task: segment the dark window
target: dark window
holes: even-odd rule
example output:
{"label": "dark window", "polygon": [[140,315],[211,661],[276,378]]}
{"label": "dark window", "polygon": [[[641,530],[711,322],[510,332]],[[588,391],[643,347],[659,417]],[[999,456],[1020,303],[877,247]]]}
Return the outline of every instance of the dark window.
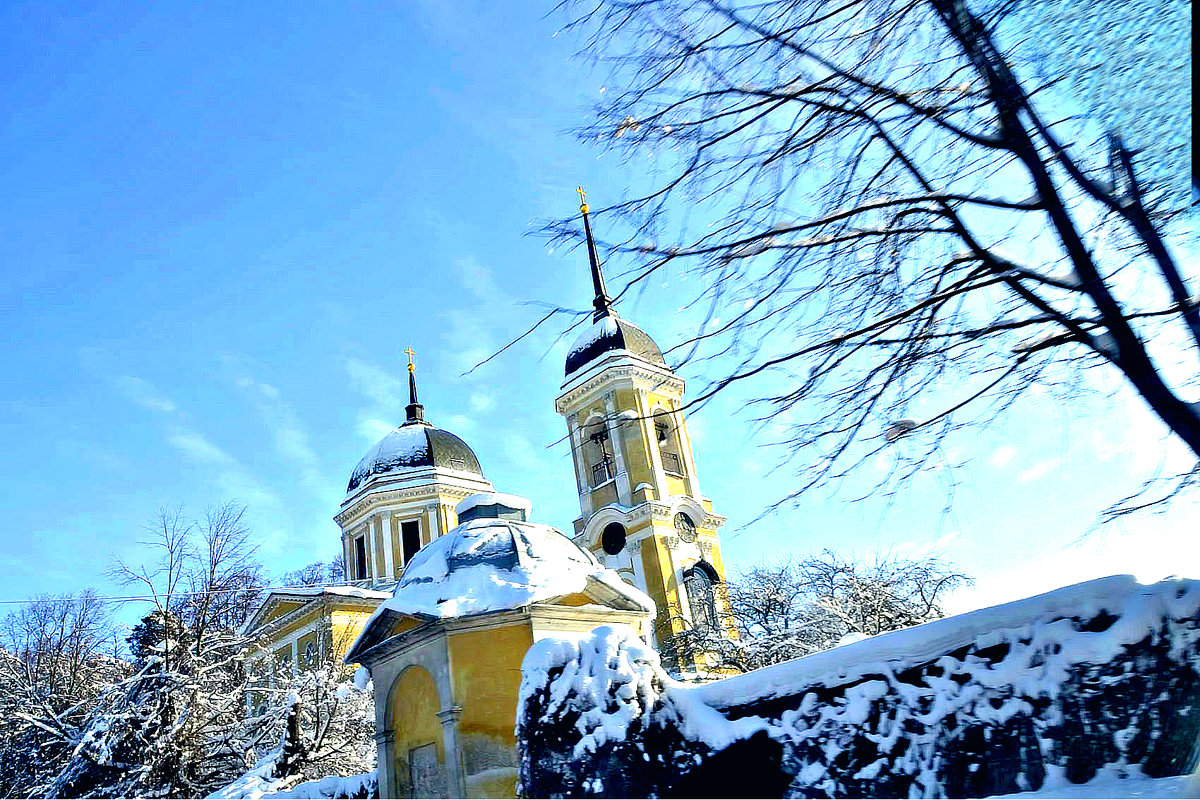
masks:
{"label": "dark window", "polygon": [[717,616],[713,580],[703,566],[699,564],[685,572],[685,587],[691,609],[692,619],[696,628],[712,630],[717,628]]}
{"label": "dark window", "polygon": [[[604,427],[600,427],[588,435],[588,439],[585,449],[586,460],[591,470],[591,484],[593,488],[615,477],[616,472],[611,443],[608,430]],[[602,421],[598,426],[604,426]]]}
{"label": "dark window", "polygon": [[354,558],[355,572],[353,576],[353,580],[362,580],[367,578],[367,568],[366,545],[364,537],[359,537],[354,540]]}
{"label": "dark window", "polygon": [[406,521],[401,523],[401,533],[404,565],[408,564],[412,558],[421,547],[420,527],[419,522],[415,521]]}
{"label": "dark window", "polygon": [[621,552],[625,547],[627,536],[625,527],[620,524],[614,522],[605,527],[602,533],[601,540],[602,547],[607,554],[611,555],[615,555]]}

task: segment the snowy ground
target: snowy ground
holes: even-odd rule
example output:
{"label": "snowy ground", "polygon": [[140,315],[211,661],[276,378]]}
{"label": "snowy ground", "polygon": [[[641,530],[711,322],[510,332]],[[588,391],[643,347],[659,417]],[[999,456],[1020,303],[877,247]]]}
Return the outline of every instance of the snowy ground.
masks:
{"label": "snowy ground", "polygon": [[1039,790],[1014,794],[992,796],[1000,798],[1059,798],[1066,800],[1077,798],[1200,798],[1200,772],[1189,776],[1180,776],[1161,778],[1149,778],[1139,775],[1123,778],[1110,771],[1105,771],[1088,784],[1073,784],[1061,778],[1053,780],[1049,777]]}

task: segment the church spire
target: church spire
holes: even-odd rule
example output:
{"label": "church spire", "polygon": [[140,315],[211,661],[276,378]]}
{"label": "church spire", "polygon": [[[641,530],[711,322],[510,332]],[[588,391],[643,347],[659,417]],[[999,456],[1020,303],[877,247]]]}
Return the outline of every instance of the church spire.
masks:
{"label": "church spire", "polygon": [[580,210],[583,220],[587,244],[594,290],[596,295],[593,304],[595,309],[594,320],[597,321],[611,314],[612,302],[611,298],[607,295],[603,275],[589,221],[589,207],[586,202],[586,194],[582,187],[577,187],[581,200]]}
{"label": "church spire", "polygon": [[417,352],[410,346],[404,352],[408,357],[409,387],[410,401],[406,408],[406,420],[405,424],[424,423],[423,414],[423,407],[418,401],[417,391],[415,379],[415,365],[413,359]]}

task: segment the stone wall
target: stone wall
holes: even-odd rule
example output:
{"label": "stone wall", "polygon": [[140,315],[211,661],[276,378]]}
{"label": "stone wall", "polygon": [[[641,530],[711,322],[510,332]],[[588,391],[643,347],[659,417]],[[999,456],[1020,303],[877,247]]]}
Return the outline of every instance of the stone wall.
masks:
{"label": "stone wall", "polygon": [[629,631],[606,626],[582,642],[539,641],[526,658],[518,720],[521,791],[527,796],[790,797],[979,797],[1039,788],[1048,779],[1085,783],[1103,769],[1166,777],[1194,770],[1200,757],[1200,581],[1171,581],[1145,587],[1120,577],[1082,584],[1025,601],[935,622],[699,687],[676,684],[660,668],[656,654]]}

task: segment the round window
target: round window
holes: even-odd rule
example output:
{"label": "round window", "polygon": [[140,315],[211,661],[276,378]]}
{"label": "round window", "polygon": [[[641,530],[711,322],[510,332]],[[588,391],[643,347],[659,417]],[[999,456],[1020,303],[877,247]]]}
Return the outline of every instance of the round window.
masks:
{"label": "round window", "polygon": [[605,552],[610,555],[615,555],[621,552],[625,547],[627,536],[625,527],[619,523],[614,522],[605,527],[602,533],[601,540],[602,547]]}
{"label": "round window", "polygon": [[694,542],[697,537],[696,526],[687,514],[680,512],[675,515],[674,526],[680,539],[685,542]]}

